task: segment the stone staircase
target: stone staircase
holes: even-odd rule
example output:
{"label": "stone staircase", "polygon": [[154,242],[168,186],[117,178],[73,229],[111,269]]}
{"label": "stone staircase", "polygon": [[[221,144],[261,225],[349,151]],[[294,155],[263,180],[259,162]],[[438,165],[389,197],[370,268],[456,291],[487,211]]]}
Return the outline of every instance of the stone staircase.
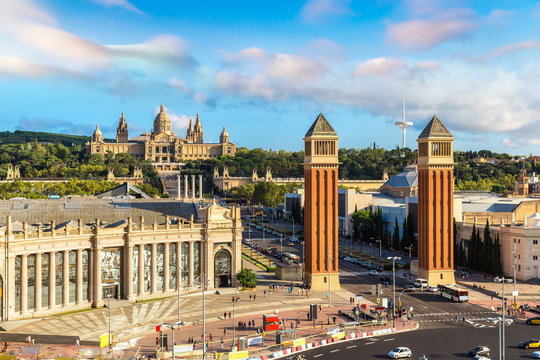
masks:
{"label": "stone staircase", "polygon": [[[178,198],[177,176],[180,175],[180,171],[159,171],[158,174],[160,178],[163,185],[164,191],[171,198]],[[184,194],[183,181],[181,184],[181,193]]]}

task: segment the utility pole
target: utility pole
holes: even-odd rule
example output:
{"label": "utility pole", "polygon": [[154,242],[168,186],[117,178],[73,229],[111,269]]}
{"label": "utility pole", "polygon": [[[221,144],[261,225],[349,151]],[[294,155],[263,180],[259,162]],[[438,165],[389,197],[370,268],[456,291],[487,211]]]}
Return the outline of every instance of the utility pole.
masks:
{"label": "utility pole", "polygon": [[203,307],[202,311],[203,329],[203,360],[206,360],[206,338],[205,309],[205,286],[206,282],[205,275],[203,272],[202,277],[202,299]]}
{"label": "utility pole", "polygon": [[516,305],[516,296],[517,290],[516,285],[517,287],[516,274],[517,265],[516,263],[517,255],[516,244],[514,241],[513,260],[514,258],[513,275],[514,290],[513,293],[513,300],[514,308]]}
{"label": "utility pole", "polygon": [[235,305],[237,294],[238,289],[236,286],[235,290],[235,294],[233,300],[233,337],[232,348],[234,352],[235,342]]}
{"label": "utility pole", "polygon": [[282,243],[283,237],[282,239],[283,235],[281,233],[280,235],[280,247],[281,257],[283,257],[283,252]]}
{"label": "utility pole", "polygon": [[393,297],[392,312],[393,328],[395,328],[395,309],[396,305],[395,300],[395,264],[396,260],[400,260],[402,258],[400,257],[388,257],[387,260],[392,260],[393,281]]}

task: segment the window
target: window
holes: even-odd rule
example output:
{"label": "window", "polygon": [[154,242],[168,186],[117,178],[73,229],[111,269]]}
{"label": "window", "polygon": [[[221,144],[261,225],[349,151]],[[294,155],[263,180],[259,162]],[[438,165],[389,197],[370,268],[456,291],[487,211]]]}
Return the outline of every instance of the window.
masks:
{"label": "window", "polygon": [[538,260],[538,256],[534,255],[533,258],[534,261],[537,261]]}
{"label": "window", "polygon": [[518,265],[518,272],[522,271],[521,270],[521,265]]}
{"label": "window", "polygon": [[518,239],[518,244],[520,244],[520,239]]}
{"label": "window", "polygon": [[533,245],[538,245],[538,240],[533,240]]}

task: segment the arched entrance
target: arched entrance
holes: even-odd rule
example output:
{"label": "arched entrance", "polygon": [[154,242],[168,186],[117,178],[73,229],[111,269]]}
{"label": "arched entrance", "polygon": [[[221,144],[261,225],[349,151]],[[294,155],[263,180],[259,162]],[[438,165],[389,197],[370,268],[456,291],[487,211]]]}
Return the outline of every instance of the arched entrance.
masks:
{"label": "arched entrance", "polygon": [[215,287],[232,287],[232,275],[231,260],[231,256],[230,252],[224,249],[220,249],[215,255],[214,262],[214,271]]}

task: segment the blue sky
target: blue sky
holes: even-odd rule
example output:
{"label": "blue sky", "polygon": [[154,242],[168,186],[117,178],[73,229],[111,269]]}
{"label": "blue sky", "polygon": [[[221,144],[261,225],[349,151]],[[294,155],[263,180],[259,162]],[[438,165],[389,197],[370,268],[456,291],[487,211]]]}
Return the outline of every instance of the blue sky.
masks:
{"label": "blue sky", "polygon": [[206,141],[217,142],[223,125],[239,146],[294,150],[302,149],[302,137],[321,111],[340,135],[342,147],[365,147],[373,143],[390,149],[401,143],[401,130],[392,124],[401,118],[402,100],[406,102],[406,117],[415,124],[407,130],[407,146],[416,147],[415,139],[433,115],[437,114],[455,136],[457,150],[486,149],[514,154],[538,154],[540,122],[540,25],[540,2],[530,1],[322,0],[286,1],[246,1],[40,0],[3,0],[0,15],[0,121],[3,130],[31,130],[90,135],[98,122],[106,137],[114,137],[120,114],[124,110],[131,137],[151,128],[154,116],[163,102],[172,121],[175,133],[183,138],[190,117],[200,113]]}

